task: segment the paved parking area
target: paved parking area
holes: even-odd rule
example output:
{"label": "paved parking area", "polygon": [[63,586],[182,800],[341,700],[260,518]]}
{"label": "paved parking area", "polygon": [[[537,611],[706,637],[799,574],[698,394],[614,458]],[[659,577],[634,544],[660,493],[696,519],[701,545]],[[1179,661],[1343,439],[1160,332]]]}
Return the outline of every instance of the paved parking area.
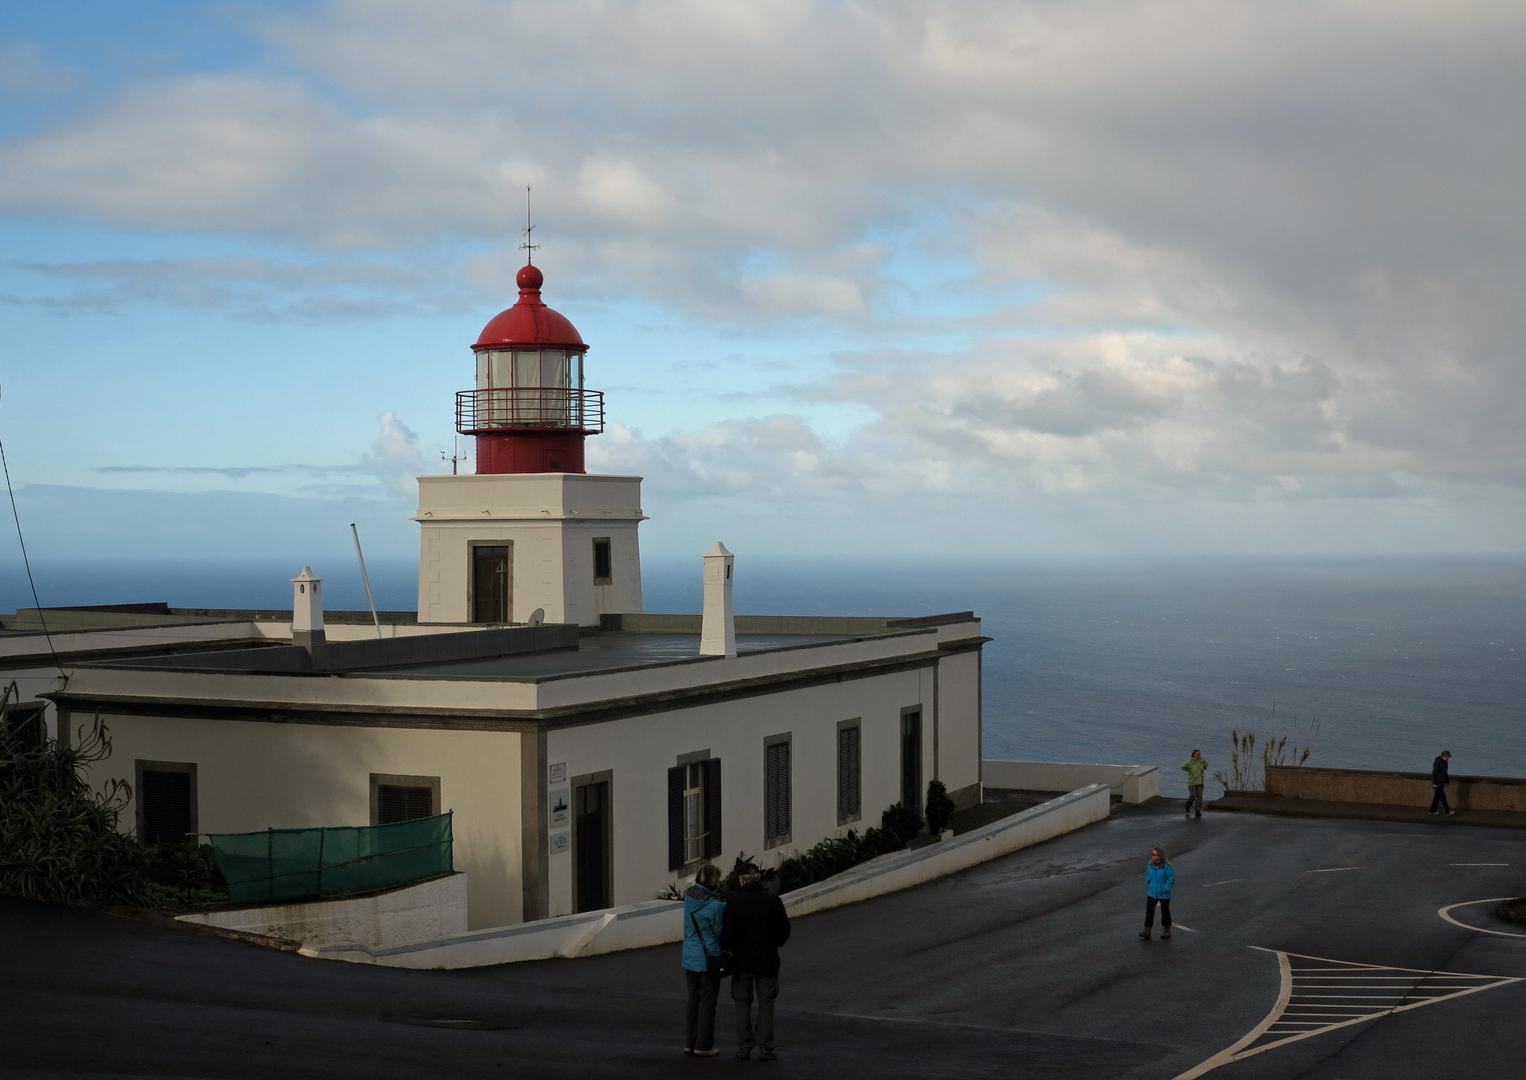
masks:
{"label": "paved parking area", "polygon": [[[1515,1076],[1526,1050],[1526,938],[1491,920],[1483,900],[1526,892],[1526,831],[1215,814],[1187,822],[1173,809],[1134,810],[1090,829],[904,893],[798,920],[786,955],[778,1017],[780,1061],[765,1065],[682,1057],[682,988],[675,947],[461,973],[391,971],[323,962],[93,915],[0,901],[0,958],[8,974],[0,1017],[0,1076],[403,1076],[407,1075],[672,1076],[708,1069],[803,1077],[905,1076],[1174,1078]],[[1154,843],[1165,846],[1178,871],[1175,939],[1141,943],[1144,856]]]}

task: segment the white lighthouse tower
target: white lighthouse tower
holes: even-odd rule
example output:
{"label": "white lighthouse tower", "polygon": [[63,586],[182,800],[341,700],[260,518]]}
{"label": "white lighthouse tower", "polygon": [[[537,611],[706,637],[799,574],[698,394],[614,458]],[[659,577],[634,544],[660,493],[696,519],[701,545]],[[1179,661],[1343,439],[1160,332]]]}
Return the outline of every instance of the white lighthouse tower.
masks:
{"label": "white lighthouse tower", "polygon": [[542,272],[529,261],[518,273],[519,301],[490,320],[472,348],[475,358],[475,388],[456,393],[457,431],[475,439],[476,475],[420,477],[417,520],[421,527],[418,615],[420,623],[523,623],[540,608],[547,621],[597,625],[603,613],[638,613],[643,609],[637,529],[642,519],[639,477],[588,475],[584,469],[584,439],[604,430],[603,394],[584,385],[584,361],[588,347],[570,321],[541,301]]}

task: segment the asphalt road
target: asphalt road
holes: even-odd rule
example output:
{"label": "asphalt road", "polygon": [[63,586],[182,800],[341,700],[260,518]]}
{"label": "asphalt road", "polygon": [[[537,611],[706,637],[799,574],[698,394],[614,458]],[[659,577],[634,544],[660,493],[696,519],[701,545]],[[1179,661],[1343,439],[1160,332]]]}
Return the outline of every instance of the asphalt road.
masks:
{"label": "asphalt road", "polygon": [[[1526,831],[1214,814],[1186,822],[1173,810],[1134,810],[1090,829],[911,891],[797,920],[785,957],[778,1017],[780,1060],[768,1065],[682,1056],[682,985],[676,946],[595,958],[451,973],[405,972],[322,961],[106,916],[0,899],[0,1077],[689,1076],[706,1070],[800,1077],[932,1077],[1307,1078],[1516,1077],[1526,1052],[1526,935],[1526,930],[1491,920],[1489,904],[1453,909],[1452,917],[1499,934],[1461,928],[1437,914],[1443,906],[1526,893]],[[1141,942],[1143,866],[1151,844],[1165,845],[1178,871],[1174,940]],[[1270,1020],[1276,1020],[1234,1060],[1215,1057]],[[730,1008],[723,991],[717,1033],[729,1031]]]}

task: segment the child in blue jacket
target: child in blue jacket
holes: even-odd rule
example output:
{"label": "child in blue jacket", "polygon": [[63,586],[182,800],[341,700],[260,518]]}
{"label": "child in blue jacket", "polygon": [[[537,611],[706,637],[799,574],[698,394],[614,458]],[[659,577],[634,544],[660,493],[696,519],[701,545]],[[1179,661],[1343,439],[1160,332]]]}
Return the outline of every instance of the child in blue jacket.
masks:
{"label": "child in blue jacket", "polygon": [[1144,940],[1149,940],[1151,936],[1156,905],[1160,906],[1162,918],[1162,939],[1170,939],[1172,923],[1170,904],[1175,878],[1174,868],[1166,859],[1164,849],[1155,846],[1150,852],[1150,859],[1145,869],[1147,892],[1145,926],[1138,936]]}

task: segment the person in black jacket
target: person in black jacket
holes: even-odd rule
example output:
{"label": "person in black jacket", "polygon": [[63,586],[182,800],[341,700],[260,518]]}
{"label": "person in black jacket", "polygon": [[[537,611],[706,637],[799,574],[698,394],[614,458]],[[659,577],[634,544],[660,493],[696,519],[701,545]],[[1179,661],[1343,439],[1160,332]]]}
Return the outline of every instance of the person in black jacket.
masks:
{"label": "person in black jacket", "polygon": [[1445,750],[1433,761],[1432,778],[1434,794],[1429,813],[1435,815],[1444,809],[1447,815],[1451,815],[1455,813],[1449,804],[1446,793],[1446,788],[1449,781],[1448,770],[1448,765],[1451,754],[1449,750]]}
{"label": "person in black jacket", "polygon": [[[778,994],[779,950],[788,940],[791,926],[780,898],[762,888],[759,868],[751,862],[739,859],[734,867],[741,887],[728,898],[723,917],[722,947],[733,954],[731,995],[735,1008],[738,1059],[748,1060],[755,1045],[760,1047],[759,1061],[770,1061],[775,1059],[773,1026],[774,1004]],[[753,1014],[754,998],[757,1003],[755,1024]]]}

